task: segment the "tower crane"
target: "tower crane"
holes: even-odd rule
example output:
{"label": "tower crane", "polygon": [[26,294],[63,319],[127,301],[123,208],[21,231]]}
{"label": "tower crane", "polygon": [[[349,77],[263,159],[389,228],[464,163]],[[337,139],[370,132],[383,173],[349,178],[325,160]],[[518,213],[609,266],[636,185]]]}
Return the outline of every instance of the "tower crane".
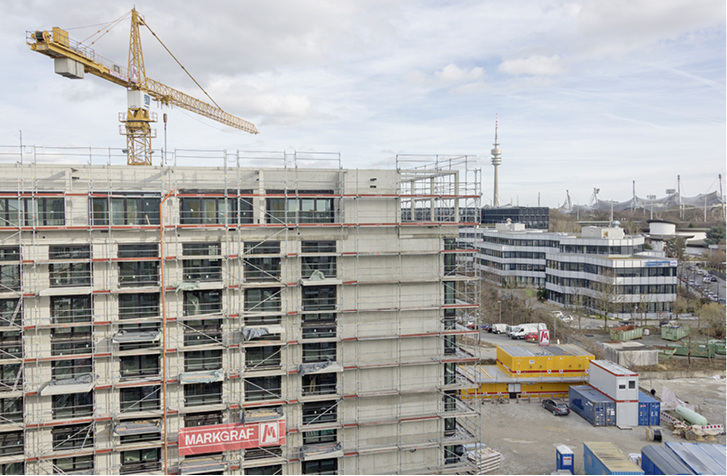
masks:
{"label": "tower crane", "polygon": [[140,34],[140,26],[146,26],[153,35],[158,38],[146,23],[142,15],[132,8],[129,54],[127,68],[109,61],[96,54],[93,49],[70,39],[67,31],[54,26],[52,31],[29,31],[26,42],[32,50],[53,58],[56,73],[71,79],[82,79],[85,72],[127,88],[128,109],[126,115],[120,114],[120,120],[125,126],[121,133],[127,137],[127,165],[151,165],[151,139],[156,136],[156,131],[151,127],[151,123],[156,122],[156,114],[148,110],[152,99],[163,105],[179,107],[216,121],[252,134],[258,134],[257,128],[251,123],[224,111],[215,104],[211,105],[146,76]]}

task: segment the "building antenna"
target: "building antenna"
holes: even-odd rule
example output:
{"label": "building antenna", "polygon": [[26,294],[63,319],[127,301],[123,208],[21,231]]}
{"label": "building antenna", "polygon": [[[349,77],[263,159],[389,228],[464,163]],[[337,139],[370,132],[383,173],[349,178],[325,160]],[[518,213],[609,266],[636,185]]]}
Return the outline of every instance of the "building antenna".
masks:
{"label": "building antenna", "polygon": [[502,163],[501,154],[501,150],[498,143],[498,117],[496,113],[495,136],[495,141],[491,150],[492,157],[491,162],[494,168],[494,177],[493,200],[493,207],[495,208],[499,207],[499,197],[498,174],[498,166]]}

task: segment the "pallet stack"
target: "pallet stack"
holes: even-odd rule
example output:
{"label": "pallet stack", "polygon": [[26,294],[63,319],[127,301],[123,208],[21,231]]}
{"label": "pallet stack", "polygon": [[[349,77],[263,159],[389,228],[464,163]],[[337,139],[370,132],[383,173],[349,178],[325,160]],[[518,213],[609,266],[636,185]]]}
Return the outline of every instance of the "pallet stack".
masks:
{"label": "pallet stack", "polygon": [[490,448],[481,448],[467,453],[467,457],[470,462],[477,466],[478,470],[477,474],[485,474],[494,472],[500,469],[502,461],[502,454]]}

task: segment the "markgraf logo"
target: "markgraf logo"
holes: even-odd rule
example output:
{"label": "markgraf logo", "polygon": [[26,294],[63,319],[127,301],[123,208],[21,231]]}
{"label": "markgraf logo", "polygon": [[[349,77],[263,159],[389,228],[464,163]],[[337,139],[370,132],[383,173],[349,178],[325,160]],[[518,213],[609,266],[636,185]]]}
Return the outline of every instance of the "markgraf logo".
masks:
{"label": "markgraf logo", "polygon": [[260,445],[271,444],[277,444],[279,440],[278,423],[276,422],[274,423],[261,423],[260,426],[259,433]]}

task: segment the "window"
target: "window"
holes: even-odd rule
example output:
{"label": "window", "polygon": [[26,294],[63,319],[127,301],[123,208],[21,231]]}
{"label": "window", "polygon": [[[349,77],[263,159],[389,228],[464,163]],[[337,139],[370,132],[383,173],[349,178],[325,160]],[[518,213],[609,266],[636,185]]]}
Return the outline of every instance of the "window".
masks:
{"label": "window", "polygon": [[201,259],[183,259],[184,273],[184,281],[200,281],[205,282],[218,281],[222,281],[222,261],[218,259],[217,260]]}
{"label": "window", "polygon": [[122,388],[120,391],[120,406],[122,412],[134,412],[156,410],[160,408],[160,386],[142,386],[140,387]]}
{"label": "window", "polygon": [[23,422],[23,400],[21,396],[17,398],[12,398],[0,399],[0,425],[9,422]]}
{"label": "window", "polygon": [[21,455],[24,453],[24,443],[23,430],[19,431],[16,431],[0,433],[0,456]]}
{"label": "window", "polygon": [[94,455],[85,455],[87,456],[71,457],[54,459],[54,474],[92,474],[94,469]]}
{"label": "window", "polygon": [[49,269],[50,287],[77,286],[91,286],[90,263],[76,263],[55,263],[49,265]]}
{"label": "window", "polygon": [[80,354],[88,354],[92,353],[93,344],[92,335],[92,326],[80,326],[76,327],[53,328],[51,331],[51,355],[58,356]]}
{"label": "window", "polygon": [[221,244],[218,242],[211,243],[207,242],[203,242],[199,243],[183,243],[183,256],[221,256]]}
{"label": "window", "polygon": [[20,462],[12,463],[4,463],[0,464],[0,474],[7,475],[22,475],[26,474],[25,468],[24,466],[24,462]]}
{"label": "window", "polygon": [[23,379],[20,364],[8,364],[4,365],[0,365],[0,392],[14,391],[20,386],[22,389]]}
{"label": "window", "polygon": [[322,374],[308,374],[301,377],[302,396],[308,396],[330,394],[335,394],[337,390],[337,373],[324,373]]}
{"label": "window", "polygon": [[185,352],[185,372],[196,371],[216,370],[222,368],[222,350],[204,350],[202,351],[189,351]]}
{"label": "window", "polygon": [[447,385],[454,384],[456,381],[456,370],[455,363],[451,362],[445,362],[444,365],[444,384]]}
{"label": "window", "polygon": [[120,360],[121,378],[131,379],[143,377],[155,376],[159,375],[160,370],[159,363],[159,355],[134,355],[130,356],[122,356]]}
{"label": "window", "polygon": [[[266,223],[335,223],[334,198],[310,197],[282,197],[280,198],[267,198],[267,204]],[[311,191],[305,193],[316,194],[332,194],[332,191]],[[285,191],[269,191],[268,194],[281,194]]]}
{"label": "window", "polygon": [[122,262],[118,264],[119,268],[119,285],[123,287],[126,286],[159,286],[159,262],[155,261],[131,261],[129,262]]}
{"label": "window", "polygon": [[319,342],[317,343],[307,343],[302,345],[302,363],[310,363],[332,361],[336,361],[336,342]]}
{"label": "window", "polygon": [[268,369],[272,368],[279,367],[281,362],[281,346],[264,346],[262,347],[248,347],[245,351],[245,364],[248,371]]}
{"label": "window", "polygon": [[155,293],[148,294],[144,293],[142,294],[119,294],[119,319],[131,319],[151,317],[156,317],[160,315],[160,295]]}
{"label": "window", "polygon": [[336,320],[338,316],[334,313],[307,313],[302,315],[302,335],[303,339],[327,338],[336,336],[337,325]]}
{"label": "window", "polygon": [[91,256],[90,245],[55,245],[49,247],[49,259],[54,260],[85,260],[90,259]]}
{"label": "window", "polygon": [[20,265],[0,265],[0,292],[15,291],[20,290],[21,283],[20,276]]}
{"label": "window", "polygon": [[113,196],[93,197],[90,206],[91,224],[104,226],[109,225],[159,225],[159,209],[161,200],[158,194],[148,194],[115,192]]}
{"label": "window", "polygon": [[78,323],[91,322],[93,313],[92,301],[90,295],[80,295],[78,296],[52,296],[50,300],[51,310],[50,309],[53,324]]}
{"label": "window", "polygon": [[189,316],[207,314],[219,314],[222,310],[222,292],[217,290],[211,290],[209,291],[184,291],[184,315]]}
{"label": "window", "polygon": [[303,241],[301,244],[301,253],[336,253],[336,241]]}
{"label": "window", "polygon": [[454,464],[460,461],[460,456],[457,452],[462,453],[462,445],[449,445],[444,447],[444,456],[445,464]]}
{"label": "window", "polygon": [[20,330],[11,330],[13,331],[0,332],[0,359],[22,358],[23,354],[22,336]]}
{"label": "window", "polygon": [[245,311],[253,313],[272,312],[281,312],[281,288],[258,288],[256,289],[245,289]]}
{"label": "window", "polygon": [[[120,437],[120,444],[129,444],[146,442],[157,441],[161,439],[161,433],[157,431],[154,431],[147,433],[124,435]],[[161,428],[161,420],[147,420],[146,423],[154,424]]]}
{"label": "window", "polygon": [[281,376],[270,376],[268,377],[257,377],[245,379],[245,399],[248,401],[257,401],[270,399],[281,398]]}
{"label": "window", "polygon": [[121,453],[121,463],[120,474],[146,473],[159,471],[163,468],[160,460],[161,452],[161,448],[148,448],[146,449],[123,451]]}
{"label": "window", "polygon": [[274,465],[255,467],[249,467],[244,469],[244,474],[253,476],[256,475],[282,475],[282,466],[278,464]]}
{"label": "window", "polygon": [[249,448],[244,450],[244,459],[249,461],[250,460],[262,459],[280,457],[282,456],[282,448],[279,446],[265,446],[267,447]]}
{"label": "window", "polygon": [[335,310],[336,306],[336,286],[310,286],[302,288],[302,295],[303,311],[318,311]]}
{"label": "window", "polygon": [[281,251],[281,245],[279,241],[262,241],[258,242],[244,242],[244,251],[245,255],[279,255]]}
{"label": "window", "polygon": [[31,198],[23,198],[19,200],[16,198],[0,198],[0,226],[61,226],[65,224],[65,209],[63,197],[35,197]]}
{"label": "window", "polygon": [[192,320],[184,321],[184,340],[185,346],[192,346],[210,344],[221,344],[222,334],[221,325],[222,319],[205,319],[203,320]]}
{"label": "window", "polygon": [[52,363],[52,378],[56,380],[61,380],[78,377],[82,375],[92,373],[92,358],[86,358],[84,359],[66,359],[54,361]]}
{"label": "window", "polygon": [[455,291],[456,291],[455,286],[455,282],[444,282],[444,304],[447,305],[456,304]]}
{"label": "window", "polygon": [[444,436],[447,437],[455,435],[457,426],[456,423],[456,418],[445,418],[444,421]]}
{"label": "window", "polygon": [[335,458],[324,459],[311,461],[304,461],[302,464],[302,473],[305,474],[333,475],[338,474],[338,460]]}
{"label": "window", "polygon": [[280,257],[266,257],[264,258],[248,258],[244,259],[245,273],[245,280],[249,282],[262,282],[279,280],[281,276],[281,272]]}
{"label": "window", "polygon": [[9,326],[18,326],[22,325],[22,301],[19,299],[2,299],[0,302],[0,327]]}
{"label": "window", "polygon": [[320,402],[313,402],[303,403],[302,410],[302,417],[303,425],[309,425],[325,423],[335,423],[337,420],[337,409],[338,401],[324,401]]}
{"label": "window", "polygon": [[[252,223],[253,219],[253,210],[252,197],[237,197],[237,191],[227,191],[233,197],[180,197],[180,224],[223,224]],[[210,190],[205,193],[226,193],[223,191],[216,191]],[[251,194],[251,191],[244,191],[245,194]],[[182,192],[192,192],[182,190]]]}
{"label": "window", "polygon": [[337,433],[337,429],[329,429],[325,430],[320,430],[303,432],[303,444],[308,445],[324,443],[329,443],[338,441]]}
{"label": "window", "polygon": [[222,424],[223,418],[221,412],[208,412],[202,413],[188,414],[184,416],[184,426],[188,428],[191,427],[214,425]]}
{"label": "window", "polygon": [[59,419],[89,416],[93,415],[93,392],[79,393],[69,394],[53,395],[52,399],[53,413],[53,418]]}
{"label": "window", "polygon": [[159,244],[118,244],[118,258],[150,258],[159,257]]}
{"label": "window", "polygon": [[222,382],[214,382],[210,383],[200,383],[184,385],[185,405],[187,407],[222,403]]}
{"label": "window", "polygon": [[629,384],[629,389],[635,389],[636,387],[636,381],[631,380],[627,383]]}
{"label": "window", "polygon": [[336,256],[304,256],[302,259],[302,278],[307,279],[317,276],[325,278],[336,278]]}
{"label": "window", "polygon": [[91,447],[94,447],[94,423],[89,424],[73,425],[52,428],[53,446],[53,451]]}

